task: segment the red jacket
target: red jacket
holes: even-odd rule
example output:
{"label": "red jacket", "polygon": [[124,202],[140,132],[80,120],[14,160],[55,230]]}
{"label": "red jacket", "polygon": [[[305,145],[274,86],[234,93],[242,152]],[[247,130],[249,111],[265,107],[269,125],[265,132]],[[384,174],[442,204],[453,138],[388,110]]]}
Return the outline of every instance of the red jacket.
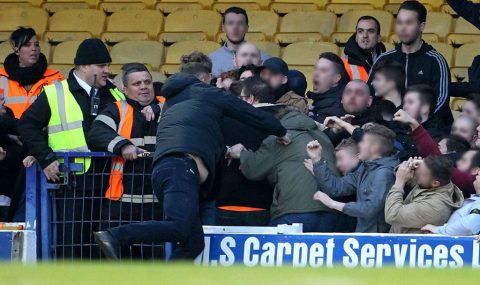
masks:
{"label": "red jacket", "polygon": [[[412,132],[412,137],[416,144],[418,152],[420,156],[425,157],[429,155],[441,155],[440,151],[437,144],[424,128],[421,125]],[[469,173],[461,171],[454,167],[452,175],[452,182],[458,186],[462,191],[465,197],[469,197],[471,194],[475,194],[475,190],[473,184],[475,180],[475,176]]]}

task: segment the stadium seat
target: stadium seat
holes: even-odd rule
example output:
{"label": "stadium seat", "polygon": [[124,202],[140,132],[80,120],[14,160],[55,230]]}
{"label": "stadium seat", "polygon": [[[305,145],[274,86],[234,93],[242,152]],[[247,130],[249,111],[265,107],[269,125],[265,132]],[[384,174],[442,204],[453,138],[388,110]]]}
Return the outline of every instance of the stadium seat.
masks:
{"label": "stadium seat", "polygon": [[[253,33],[249,32],[245,35],[245,39],[248,41],[264,41],[268,38],[263,33],[259,32],[255,32]],[[222,43],[226,42],[227,38],[225,33],[221,32],[217,34],[216,38],[216,42],[221,43]]]}
{"label": "stadium seat", "polygon": [[363,10],[372,10],[376,8],[372,5],[370,4],[360,3],[342,4],[336,3],[331,3],[326,6],[326,11],[332,12],[338,15],[342,15],[350,11]]}
{"label": "stadium seat", "polygon": [[452,34],[451,32],[447,37],[446,42],[450,44],[456,45],[460,45],[470,43],[480,43],[480,30],[463,18],[459,18],[456,20],[455,27]]}
{"label": "stadium seat", "polygon": [[76,53],[78,47],[82,41],[78,40],[76,41],[65,41],[61,43],[54,47],[53,52],[52,61],[50,61],[54,64],[66,64],[70,65],[73,64]]}
{"label": "stadium seat", "polygon": [[472,63],[474,57],[480,54],[479,49],[479,45],[476,43],[469,43],[471,44],[467,44],[463,45],[456,50],[455,57],[455,62],[454,66],[457,67],[470,67]]}
{"label": "stadium seat", "polygon": [[303,12],[312,11],[323,10],[328,0],[274,0],[270,6],[270,10],[275,12],[278,14],[286,14],[294,12]]}
{"label": "stadium seat", "polygon": [[261,10],[261,6],[257,3],[253,2],[249,2],[229,3],[220,3],[216,2],[218,3],[213,4],[212,9],[214,11],[216,11],[223,14],[227,9],[233,6],[241,8],[247,11],[247,14],[250,16],[251,11],[256,11]]}
{"label": "stadium seat", "polygon": [[0,9],[0,42],[8,40],[12,31],[16,30],[20,26],[26,26],[34,28],[37,33],[37,35],[41,38],[47,27],[48,16],[47,12],[40,8],[28,7],[13,7],[13,8]]}
{"label": "stadium seat", "polygon": [[57,70],[66,78],[68,78],[69,73],[75,66],[72,64],[49,64],[48,67],[52,69]]}
{"label": "stadium seat", "polygon": [[433,43],[432,45],[439,53],[443,55],[447,62],[449,66],[452,66],[453,62],[453,58],[454,50],[453,46],[450,45],[445,43]]}
{"label": "stadium seat", "polygon": [[281,53],[281,47],[277,44],[273,42],[264,41],[260,41],[258,42],[253,42],[257,47],[258,48],[273,57],[280,57]]}
{"label": "stadium seat", "polygon": [[155,9],[160,11],[164,14],[169,14],[176,11],[185,10],[195,10],[210,9],[210,6],[206,7],[202,6],[202,4],[197,2],[157,2]]}
{"label": "stadium seat", "polygon": [[227,5],[233,6],[237,6],[241,4],[245,4],[249,3],[249,4],[253,3],[254,4],[258,4],[261,8],[265,9],[268,8],[269,4],[270,4],[271,0],[216,0],[216,3],[227,3]]}
{"label": "stadium seat", "polygon": [[163,58],[164,48],[162,44],[156,41],[125,41],[117,44],[113,46],[111,50],[112,64],[121,65],[132,62],[139,62],[150,66],[154,71],[158,68],[162,62]]}
{"label": "stadium seat", "polygon": [[450,34],[450,32],[452,28],[452,18],[450,15],[439,12],[432,12],[427,14],[427,19],[425,29],[423,33],[426,34],[433,34],[437,35],[441,38],[439,39],[444,39],[449,32]]}
{"label": "stadium seat", "polygon": [[469,81],[468,74],[468,68],[466,67],[460,68],[454,67],[456,68],[451,68],[451,77],[453,82],[456,82]]}
{"label": "stadium seat", "polygon": [[176,11],[167,16],[165,23],[164,32],[160,33],[159,40],[170,43],[187,40],[204,40],[209,39],[213,40],[220,28],[221,22],[221,15],[214,11],[202,10],[195,11],[189,10],[182,10],[180,11]]}
{"label": "stadium seat", "polygon": [[[43,1],[44,0],[1,0],[2,4],[5,3],[4,6],[0,6],[0,7],[4,8],[17,7],[23,7],[27,6],[40,7]],[[10,4],[8,3],[15,5],[15,6],[8,5]]]}
{"label": "stadium seat", "polygon": [[452,16],[457,16],[457,13],[452,9],[450,5],[446,4],[443,4],[440,9],[441,12],[447,14],[451,15]]}
{"label": "stadium seat", "polygon": [[166,52],[166,57],[165,64],[161,66],[160,70],[166,74],[172,74],[178,71],[180,59],[183,55],[189,54],[194,51],[199,51],[207,55],[219,48],[220,46],[218,43],[210,41],[184,41],[175,43],[169,47]]}
{"label": "stadium seat", "polygon": [[146,40],[150,39],[154,40],[161,30],[163,22],[163,16],[159,11],[151,10],[135,10],[131,11],[119,11],[112,14],[109,18],[106,31],[102,35],[103,40],[109,43],[115,43],[128,40]]}
{"label": "stadium seat", "polygon": [[[397,15],[399,7],[400,7],[401,3],[405,2],[403,1],[405,0],[388,0],[389,3],[385,4],[383,8],[383,10],[390,12],[394,15]],[[428,12],[434,11],[433,10],[432,5],[423,3],[427,11]],[[419,1],[422,2],[424,1]]]}
{"label": "stadium seat", "polygon": [[[454,115],[454,119],[461,115],[461,111],[466,101],[466,98],[456,97],[451,97],[450,99],[450,103],[449,105],[453,115]],[[457,117],[455,117],[456,112],[457,113],[459,113]]]}
{"label": "stadium seat", "polygon": [[322,11],[314,11],[310,12],[295,12],[285,15],[281,21],[279,32],[275,36],[275,41],[283,44],[301,41],[321,41],[325,36],[326,40],[331,35],[334,30],[336,21],[336,16],[334,13]]}
{"label": "stadium seat", "polygon": [[113,13],[118,11],[127,10],[135,10],[148,8],[152,8],[155,4],[156,0],[103,0],[100,4],[100,9],[108,13]]}
{"label": "stadium seat", "polygon": [[335,33],[333,33],[331,37],[331,41],[341,45],[346,43],[346,42],[355,31],[356,24],[358,20],[361,16],[368,15],[374,16],[380,23],[381,27],[381,35],[383,40],[386,40],[392,29],[394,20],[393,16],[390,12],[379,10],[359,10],[357,11],[350,11],[346,13],[341,16]]}
{"label": "stadium seat", "polygon": [[73,10],[62,10],[57,12],[50,18],[49,31],[46,32],[44,38],[45,39],[51,42],[61,42],[69,40],[81,40],[92,37],[99,37],[103,30],[106,16],[102,11],[91,9],[77,9]]}
{"label": "stadium seat", "polygon": [[55,13],[61,10],[78,9],[87,9],[91,8],[96,9],[98,5],[99,1],[100,0],[47,0],[42,4],[42,8],[49,12],[50,14]]}
{"label": "stadium seat", "polygon": [[331,43],[323,42],[300,42],[298,43],[293,43],[284,48],[282,58],[290,65],[314,65],[318,59],[320,54],[324,52],[329,52],[338,53],[338,48],[335,44]]}
{"label": "stadium seat", "polygon": [[386,4],[386,0],[330,0],[330,3],[335,4],[343,4],[347,5],[352,4],[369,4],[373,6],[378,9],[382,9],[385,4]]}
{"label": "stadium seat", "polygon": [[249,21],[249,32],[261,32],[266,35],[269,39],[273,38],[274,34],[277,32],[278,26],[280,19],[278,15],[272,12],[268,11],[252,11],[248,13]]}

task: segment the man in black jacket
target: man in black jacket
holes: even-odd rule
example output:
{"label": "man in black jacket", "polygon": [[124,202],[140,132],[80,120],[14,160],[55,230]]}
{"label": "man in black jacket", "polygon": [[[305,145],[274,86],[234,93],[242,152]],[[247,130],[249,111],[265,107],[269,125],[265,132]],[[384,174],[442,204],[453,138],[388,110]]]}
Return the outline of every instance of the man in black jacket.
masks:
{"label": "man in black jacket", "polygon": [[[431,46],[422,40],[422,33],[426,24],[427,9],[419,2],[415,1],[406,1],[400,6],[396,21],[396,32],[399,37],[401,42],[396,46],[394,50],[387,52],[378,57],[375,64],[382,60],[386,60],[397,61],[405,67],[406,78],[405,85],[407,87],[418,84],[427,84],[433,87],[437,94],[435,111],[446,125],[450,125],[453,121],[453,119],[449,105],[449,95],[450,71],[447,63],[443,56],[439,53]],[[369,84],[373,80],[375,68],[372,68],[369,78]]]}
{"label": "man in black jacket", "polygon": [[346,56],[343,60],[345,68],[351,80],[356,79],[360,79],[364,81],[368,81],[368,74],[376,58],[386,51],[386,49],[383,43],[381,43],[380,24],[377,19],[371,16],[363,16],[358,19],[356,27],[356,32],[350,37],[345,46],[344,51]]}
{"label": "man in black jacket", "polygon": [[152,176],[154,192],[158,199],[163,201],[166,221],[152,221],[111,228],[106,231],[96,233],[95,238],[105,255],[116,260],[119,246],[140,242],[177,242],[172,258],[179,259],[194,259],[204,249],[204,236],[199,214],[199,196],[209,191],[214,180],[215,167],[224,153],[224,141],[221,128],[223,116],[232,117],[280,138],[280,142],[286,144],[290,142],[286,133],[286,129],[271,115],[256,109],[245,102],[217,88],[210,86],[212,64],[208,57],[201,53],[196,52],[182,57],[180,72],[168,79],[162,89],[162,94],[167,99],[158,128]]}
{"label": "man in black jacket", "polygon": [[310,115],[316,122],[323,123],[326,117],[333,116],[343,116],[344,112],[341,106],[341,99],[344,88],[349,79],[341,59],[338,55],[330,52],[325,52],[320,55],[314,71],[313,80],[314,90],[306,93],[307,97],[313,101],[312,106],[310,106]]}
{"label": "man in black jacket", "polygon": [[[273,196],[273,187],[269,185],[267,181],[250,181],[243,175],[240,169],[240,162],[236,160],[231,161],[224,159],[219,168],[221,172],[220,182],[216,186],[218,188],[216,225],[227,226],[267,226],[270,220],[270,215],[269,211]],[[225,117],[222,126],[226,145],[231,146],[240,143],[249,149],[256,151],[260,146],[268,134],[250,126],[240,121]],[[258,77],[250,77],[243,81],[244,86],[241,95],[241,99],[261,110],[273,113],[277,107],[268,105],[275,103],[275,99],[273,94],[267,83]]]}

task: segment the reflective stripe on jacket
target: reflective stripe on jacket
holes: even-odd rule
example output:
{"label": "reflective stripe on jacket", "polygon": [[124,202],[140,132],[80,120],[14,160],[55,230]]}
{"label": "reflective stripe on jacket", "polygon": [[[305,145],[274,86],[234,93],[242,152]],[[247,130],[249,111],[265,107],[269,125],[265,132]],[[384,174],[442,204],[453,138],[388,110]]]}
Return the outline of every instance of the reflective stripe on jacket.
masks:
{"label": "reflective stripe on jacket", "polygon": [[16,119],[20,118],[24,111],[35,101],[37,97],[41,92],[44,87],[50,85],[55,81],[61,81],[65,79],[61,73],[55,70],[47,69],[44,73],[44,77],[40,80],[33,84],[29,91],[28,91],[16,81],[9,78],[5,68],[0,68],[0,89],[3,89],[3,93],[5,98],[5,106],[9,107],[13,112]]}
{"label": "reflective stripe on jacket", "polygon": [[359,79],[366,82],[368,81],[368,73],[364,67],[362,66],[349,64],[348,59],[349,58],[343,58],[342,60],[344,64],[346,71],[348,74],[351,80]]}
{"label": "reflective stripe on jacket", "polygon": [[[70,90],[67,81],[56,81],[52,84],[44,87],[45,92],[51,112],[51,116],[47,127],[48,135],[48,145],[54,151],[62,151],[89,152],[83,128],[83,114],[79,105]],[[74,160],[84,165],[84,170],[79,173],[87,172],[91,163],[90,159],[79,158]]]}

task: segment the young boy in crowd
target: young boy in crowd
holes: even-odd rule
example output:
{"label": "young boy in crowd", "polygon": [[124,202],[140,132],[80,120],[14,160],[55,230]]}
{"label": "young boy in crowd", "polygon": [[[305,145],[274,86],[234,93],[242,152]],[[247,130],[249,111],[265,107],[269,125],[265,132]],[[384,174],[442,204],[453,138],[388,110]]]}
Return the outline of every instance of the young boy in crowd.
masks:
{"label": "young boy in crowd", "polygon": [[[389,227],[386,223],[384,217],[384,207],[386,194],[393,184],[395,179],[394,172],[394,167],[399,164],[397,157],[392,154],[395,137],[395,133],[386,127],[376,124],[372,124],[373,126],[366,129],[362,138],[359,144],[359,159],[361,162],[357,170],[343,177],[337,177],[327,166],[325,160],[321,159],[322,149],[321,145],[315,141],[311,141],[307,146],[307,152],[314,165],[313,170],[318,186],[322,190],[315,193],[314,199],[321,202],[328,207],[357,218],[357,223],[356,232],[387,232]],[[357,197],[357,201],[345,203],[333,200],[330,196],[337,198],[353,195],[354,193]]]}
{"label": "young boy in crowd", "polygon": [[336,166],[340,173],[344,176],[356,170],[360,162],[359,158],[358,147],[356,143],[353,139],[349,138],[342,141],[335,149],[336,162]]}

